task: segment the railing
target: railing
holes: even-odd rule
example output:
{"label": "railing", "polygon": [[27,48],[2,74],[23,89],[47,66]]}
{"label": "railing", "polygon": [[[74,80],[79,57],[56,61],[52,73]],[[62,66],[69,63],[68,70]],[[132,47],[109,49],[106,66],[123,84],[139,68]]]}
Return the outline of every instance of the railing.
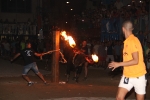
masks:
{"label": "railing", "polygon": [[0,40],[3,38],[8,38],[12,40],[15,38],[18,38],[18,36],[26,36],[24,37],[31,36],[36,36],[37,32],[37,25],[28,24],[22,23],[16,23],[18,24],[10,23],[2,23],[1,21],[0,26]]}

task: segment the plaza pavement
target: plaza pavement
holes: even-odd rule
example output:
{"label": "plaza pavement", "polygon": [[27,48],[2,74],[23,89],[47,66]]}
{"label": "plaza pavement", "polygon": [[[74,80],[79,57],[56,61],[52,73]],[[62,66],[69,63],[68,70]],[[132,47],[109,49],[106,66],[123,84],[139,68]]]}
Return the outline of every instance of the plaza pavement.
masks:
{"label": "plaza pavement", "polygon": [[[12,63],[8,60],[3,60],[5,59],[0,58],[0,77],[16,77],[21,76],[22,72],[23,66],[18,64]],[[115,98],[100,97],[71,97],[67,98],[58,98],[44,99],[40,99],[43,100],[115,100]],[[49,71],[39,69],[41,73],[49,74],[51,72]],[[30,70],[29,75],[36,75],[31,71]],[[128,100],[136,100],[134,99],[125,99]],[[147,98],[146,100],[148,100]]]}
{"label": "plaza pavement", "polygon": [[[115,98],[111,98],[101,97],[87,97],[89,98],[85,97],[73,97],[69,98],[60,98],[46,99],[43,100],[117,100]],[[136,100],[134,99],[125,99],[128,100]],[[148,99],[147,98],[147,100],[148,100]]]}
{"label": "plaza pavement", "polygon": [[[21,76],[22,75],[23,65],[18,64],[14,63],[11,63],[8,59],[4,59],[0,58],[0,77],[12,77]],[[41,73],[49,74],[51,72],[49,71],[39,69]],[[29,71],[29,73],[27,74],[32,75],[36,75],[32,72],[34,71]]]}

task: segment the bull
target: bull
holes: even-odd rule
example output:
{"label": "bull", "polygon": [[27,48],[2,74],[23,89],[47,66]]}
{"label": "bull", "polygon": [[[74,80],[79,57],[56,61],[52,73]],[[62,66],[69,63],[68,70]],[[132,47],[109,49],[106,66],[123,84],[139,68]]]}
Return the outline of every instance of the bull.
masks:
{"label": "bull", "polygon": [[81,51],[77,49],[73,48],[72,48],[68,45],[67,44],[63,51],[64,56],[67,61],[66,66],[66,75],[67,79],[66,82],[69,82],[70,74],[71,70],[72,71],[76,74],[74,74],[74,78],[73,78],[77,83],[78,81],[79,75],[81,74],[83,65],[86,61],[87,62],[91,64],[94,63],[92,59],[90,59],[92,58],[86,55]]}

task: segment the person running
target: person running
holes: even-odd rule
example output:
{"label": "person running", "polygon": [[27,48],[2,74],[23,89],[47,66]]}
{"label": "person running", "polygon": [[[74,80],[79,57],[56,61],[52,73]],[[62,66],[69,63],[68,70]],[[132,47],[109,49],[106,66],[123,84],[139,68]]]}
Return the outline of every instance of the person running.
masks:
{"label": "person running", "polygon": [[122,27],[123,33],[124,34],[126,39],[125,39],[124,43],[123,56],[123,62],[112,62],[108,64],[108,67],[113,69],[112,70],[112,71],[121,66],[123,66],[123,75],[120,81],[116,98],[116,100],[124,100],[125,97],[128,92],[134,87],[136,94],[136,96],[137,100],[144,100],[144,99],[146,92],[146,85],[147,81],[146,76],[146,68],[143,57],[143,52],[141,44],[137,37],[134,36],[132,32],[133,28],[133,26],[132,22],[128,20],[124,22]]}
{"label": "person running", "polygon": [[38,77],[39,75],[39,77],[44,83],[45,84],[49,84],[44,78],[43,76],[39,71],[36,63],[34,59],[34,55],[39,57],[43,55],[42,53],[38,53],[34,52],[31,48],[31,43],[30,42],[26,42],[26,48],[22,50],[14,56],[11,60],[11,62],[15,60],[18,56],[22,55],[24,59],[25,64],[23,70],[22,77],[28,82],[28,86],[30,86],[34,84],[35,83],[31,81],[27,75],[27,74],[29,70],[33,70],[37,75]]}

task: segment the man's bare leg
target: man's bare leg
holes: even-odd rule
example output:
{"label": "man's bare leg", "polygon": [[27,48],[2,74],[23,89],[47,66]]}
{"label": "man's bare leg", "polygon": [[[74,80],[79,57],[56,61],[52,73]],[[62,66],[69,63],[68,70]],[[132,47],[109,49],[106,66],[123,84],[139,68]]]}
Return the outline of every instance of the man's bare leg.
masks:
{"label": "man's bare leg", "polygon": [[45,83],[46,83],[46,81],[41,73],[40,72],[38,73],[37,74],[41,80]]}
{"label": "man's bare leg", "polygon": [[136,96],[137,100],[144,100],[145,96],[144,94],[136,94]]}
{"label": "man's bare leg", "polygon": [[22,76],[28,83],[31,82],[31,81],[27,75],[22,75]]}
{"label": "man's bare leg", "polygon": [[119,86],[116,98],[116,100],[124,100],[126,95],[128,92],[128,90],[124,88],[120,87]]}

